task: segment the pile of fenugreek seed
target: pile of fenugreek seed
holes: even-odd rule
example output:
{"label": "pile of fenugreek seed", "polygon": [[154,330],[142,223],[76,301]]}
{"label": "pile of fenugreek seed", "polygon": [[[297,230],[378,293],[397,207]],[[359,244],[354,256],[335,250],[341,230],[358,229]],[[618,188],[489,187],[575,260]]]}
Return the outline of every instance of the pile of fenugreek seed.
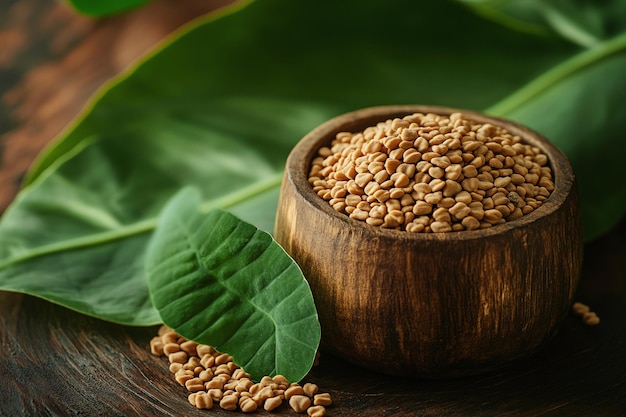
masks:
{"label": "pile of fenugreek seed", "polygon": [[498,126],[474,122],[459,112],[447,116],[417,113],[405,117],[385,121],[357,133],[344,132],[338,133],[330,146],[321,148],[313,160],[308,179],[314,191],[337,211],[375,226],[412,232],[447,232],[486,228],[519,218],[535,209],[548,198],[554,186],[547,156],[538,148],[521,142],[521,138]]}
{"label": "pile of fenugreek seed", "polygon": [[226,410],[238,410],[248,413],[263,409],[267,411],[275,411],[285,402],[297,413],[306,413],[311,417],[321,417],[326,415],[326,407],[332,404],[330,393],[318,393],[318,386],[311,383],[299,384],[290,382],[281,375],[263,377],[260,382],[254,383],[246,372],[234,363],[230,355],[218,352],[213,347],[196,343],[182,337],[165,325],[159,329],[158,335],[151,340],[150,347],[152,354],[159,356],[166,355],[170,363],[169,368],[178,383],[185,387],[190,393],[188,397],[190,403],[200,409],[210,409],[217,405]]}

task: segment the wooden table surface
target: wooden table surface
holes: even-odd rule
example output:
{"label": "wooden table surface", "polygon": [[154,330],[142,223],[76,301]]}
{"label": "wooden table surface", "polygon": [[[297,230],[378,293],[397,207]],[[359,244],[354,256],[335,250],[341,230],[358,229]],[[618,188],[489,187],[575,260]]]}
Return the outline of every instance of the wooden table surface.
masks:
{"label": "wooden table surface", "polygon": [[[587,327],[577,317],[569,317],[556,337],[539,353],[497,372],[477,377],[438,381],[422,381],[393,378],[358,369],[325,354],[307,379],[333,395],[334,403],[327,411],[330,416],[626,416],[626,274],[623,261],[626,254],[626,221],[606,236],[586,246],[582,282],[577,299],[592,306],[602,320],[599,326]],[[120,71],[175,28],[194,17],[229,2],[225,0],[201,1],[158,1],[133,12],[97,21],[80,16],[54,0],[0,0],[0,213],[15,196],[23,174],[37,153],[77,114],[88,98],[103,82]],[[151,356],[148,345],[157,328],[130,328],[96,320],[29,296],[0,291],[0,416],[40,416],[63,415],[98,416],[233,416],[223,410],[199,411],[189,405],[184,389],[172,379],[164,359]],[[291,410],[274,415],[295,415]]]}

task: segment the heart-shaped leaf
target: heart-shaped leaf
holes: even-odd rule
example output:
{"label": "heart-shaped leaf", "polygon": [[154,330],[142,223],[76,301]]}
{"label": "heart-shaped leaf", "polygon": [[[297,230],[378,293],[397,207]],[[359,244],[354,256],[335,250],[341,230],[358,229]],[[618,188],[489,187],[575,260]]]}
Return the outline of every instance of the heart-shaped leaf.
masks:
{"label": "heart-shaped leaf", "polygon": [[213,346],[232,355],[235,361],[257,380],[266,375],[282,374],[294,383],[306,375],[313,363],[320,339],[320,327],[311,291],[298,266],[268,234],[224,211],[216,208],[204,214],[199,211],[201,201],[199,192],[184,188],[165,208],[146,254],[146,269],[151,297],[164,323],[188,339]]}

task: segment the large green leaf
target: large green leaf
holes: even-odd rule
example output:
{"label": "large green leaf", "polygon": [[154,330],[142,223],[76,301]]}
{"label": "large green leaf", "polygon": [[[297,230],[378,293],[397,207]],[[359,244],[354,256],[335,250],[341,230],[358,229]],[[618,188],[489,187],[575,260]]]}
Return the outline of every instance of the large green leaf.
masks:
{"label": "large green leaf", "polygon": [[120,13],[139,6],[149,2],[151,0],[65,0],[78,12],[90,16],[97,17]]}
{"label": "large green leaf", "polygon": [[549,30],[583,47],[592,47],[604,41],[619,35],[626,30],[626,3],[622,0],[604,0],[600,1],[592,0],[458,0],[474,8],[480,13],[503,24],[519,29],[540,34],[546,34]]}
{"label": "large green leaf", "polygon": [[151,298],[165,324],[190,340],[214,346],[220,351],[229,353],[256,380],[260,380],[263,376],[281,374],[291,381],[297,382],[307,374],[313,364],[319,343],[321,332],[311,291],[298,266],[268,234],[224,211],[216,208],[204,214],[199,211],[200,195],[195,190],[183,189],[165,208],[146,254],[146,268]]}
{"label": "large green leaf", "polygon": [[[592,51],[603,52],[594,55],[556,36],[539,37],[485,20],[460,4],[443,1],[347,1],[337,2],[268,0],[240,3],[177,33],[168,43],[104,88],[73,127],[44,152],[32,169],[25,188],[0,221],[0,289],[30,293],[101,318],[129,324],[151,324],[160,320],[148,299],[142,264],[146,245],[163,205],[183,186],[198,186],[206,205],[222,207],[265,230],[272,230],[278,187],[285,159],[295,142],[314,126],[337,114],[370,105],[416,103],[438,104],[480,110],[499,102],[491,111],[525,120],[568,150],[583,189],[586,207],[609,207],[613,212],[586,216],[585,223],[592,232],[604,231],[621,216],[626,184],[614,183],[613,194],[594,194],[592,186],[605,175],[580,156],[589,153],[588,141],[606,133],[607,142],[598,141],[590,150],[617,168],[621,154],[614,152],[620,132],[625,131],[624,103],[613,94],[599,95],[610,90],[611,78],[621,69],[624,46],[620,39],[600,42]],[[534,113],[532,109],[548,106],[572,85],[589,81],[583,74],[601,72],[592,79],[605,85],[597,91],[597,101],[611,111],[610,126],[601,125],[603,115],[592,112],[585,130],[575,128],[585,107],[559,104],[560,117],[552,119],[549,112]],[[614,63],[610,71],[600,71],[609,61]]]}

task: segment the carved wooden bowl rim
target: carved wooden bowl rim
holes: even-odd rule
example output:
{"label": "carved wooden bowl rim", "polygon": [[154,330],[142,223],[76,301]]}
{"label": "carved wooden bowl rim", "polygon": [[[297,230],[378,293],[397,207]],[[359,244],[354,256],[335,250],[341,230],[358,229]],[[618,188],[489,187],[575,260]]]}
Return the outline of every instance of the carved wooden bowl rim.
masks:
{"label": "carved wooden bowl rim", "polygon": [[[563,152],[542,135],[527,127],[513,121],[468,110],[440,106],[420,105],[389,105],[364,108],[337,116],[318,126],[303,137],[292,150],[287,160],[286,171],[297,191],[312,207],[341,222],[346,222],[351,228],[356,228],[365,235],[417,241],[453,241],[478,239],[504,233],[516,228],[526,227],[544,217],[549,216],[560,209],[571,192],[574,184],[574,173],[569,161]],[[435,233],[415,233],[373,226],[361,221],[353,219],[334,209],[314,192],[308,181],[308,177],[311,161],[321,147],[329,145],[337,133],[343,131],[357,132],[390,118],[401,117],[415,113],[433,113],[441,115],[448,115],[455,112],[459,112],[476,122],[489,123],[503,127],[514,135],[519,135],[524,143],[536,146],[548,157],[548,163],[552,170],[554,189],[546,200],[534,210],[518,219],[483,229]]]}

